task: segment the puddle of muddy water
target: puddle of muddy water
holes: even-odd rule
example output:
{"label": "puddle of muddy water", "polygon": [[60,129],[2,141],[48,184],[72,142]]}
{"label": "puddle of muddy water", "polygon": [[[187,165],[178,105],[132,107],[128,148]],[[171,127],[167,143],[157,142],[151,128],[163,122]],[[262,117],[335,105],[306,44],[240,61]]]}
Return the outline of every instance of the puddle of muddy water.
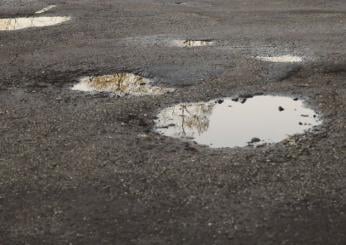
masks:
{"label": "puddle of muddy water", "polygon": [[75,90],[87,92],[107,92],[112,93],[119,96],[131,95],[135,96],[154,95],[160,95],[165,93],[174,92],[174,89],[170,88],[165,88],[154,86],[152,80],[134,74],[128,73],[117,73],[112,75],[96,76],[84,77],[80,79],[79,83],[73,86],[71,90]]}
{"label": "puddle of muddy water", "polygon": [[256,58],[263,61],[277,63],[299,63],[303,61],[303,58],[299,56],[288,55],[285,55],[281,56],[257,56]]}
{"label": "puddle of muddy water", "polygon": [[35,14],[41,14],[46,12],[56,7],[56,5],[50,5],[40,10],[35,12]]}
{"label": "puddle of muddy water", "polygon": [[43,27],[57,25],[65,22],[70,20],[72,18],[68,17],[60,16],[57,16],[53,17],[26,17],[14,18],[0,19],[0,31],[11,31],[24,29],[28,28],[39,27]]}
{"label": "puddle of muddy water", "polygon": [[213,148],[234,147],[254,146],[279,142],[290,136],[297,134],[301,134],[315,126],[319,125],[321,122],[317,115],[313,110],[306,107],[302,101],[288,97],[265,95],[244,99],[240,98],[236,99],[226,98],[207,102],[191,103],[183,103],[162,110],[155,121],[156,126],[155,131],[161,134],[171,137],[194,141],[199,144],[209,146]]}
{"label": "puddle of muddy water", "polygon": [[215,44],[215,42],[210,40],[174,40],[171,42],[171,46],[180,47],[186,48],[199,47],[211,46]]}

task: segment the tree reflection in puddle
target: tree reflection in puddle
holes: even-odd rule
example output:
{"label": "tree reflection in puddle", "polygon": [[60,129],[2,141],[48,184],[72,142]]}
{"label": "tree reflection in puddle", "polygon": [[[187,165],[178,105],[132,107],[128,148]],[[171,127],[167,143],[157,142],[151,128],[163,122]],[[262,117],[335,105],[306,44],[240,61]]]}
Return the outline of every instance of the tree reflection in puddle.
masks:
{"label": "tree reflection in puddle", "polygon": [[171,110],[166,110],[161,113],[160,121],[163,128],[167,127],[168,131],[171,127],[171,129],[179,127],[182,130],[175,130],[176,132],[175,136],[185,138],[194,138],[195,135],[200,135],[208,129],[209,125],[209,118],[212,112],[214,105],[213,103],[201,103],[199,104],[181,104]]}
{"label": "tree reflection in puddle", "polygon": [[147,95],[158,95],[175,91],[171,88],[165,88],[154,86],[151,80],[134,74],[128,73],[115,73],[117,74],[109,75],[84,77],[80,79],[80,82],[72,87],[72,90],[75,90],[87,92],[109,92],[115,94],[119,96],[132,95],[136,96]]}
{"label": "tree reflection in puddle", "polygon": [[155,131],[167,136],[186,139],[193,140],[200,144],[216,148],[223,147],[232,147],[252,145],[258,145],[279,142],[292,135],[301,134],[321,123],[315,112],[304,105],[303,101],[283,96],[268,96],[256,96],[252,98],[244,99],[236,99],[226,98],[222,100],[196,103],[182,103],[162,110],[155,121],[156,125]]}

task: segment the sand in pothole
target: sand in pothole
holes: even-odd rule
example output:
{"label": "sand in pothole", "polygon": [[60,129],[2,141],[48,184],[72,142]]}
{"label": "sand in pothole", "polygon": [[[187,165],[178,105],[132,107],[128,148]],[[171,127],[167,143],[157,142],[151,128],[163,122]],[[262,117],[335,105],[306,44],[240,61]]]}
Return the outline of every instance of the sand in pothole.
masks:
{"label": "sand in pothole", "polygon": [[216,42],[209,40],[173,40],[171,43],[172,46],[188,48],[197,47],[211,46]]}
{"label": "sand in pothole", "polygon": [[288,97],[265,95],[245,99],[241,98],[233,99],[229,98],[197,103],[183,103],[164,109],[158,114],[158,119],[154,121],[156,124],[155,131],[170,137],[192,140],[201,145],[207,145],[213,148],[232,147],[243,147],[249,145],[259,145],[267,143],[274,143],[279,142],[292,135],[301,134],[315,126],[319,125],[321,122],[314,111],[306,107],[302,101]]}
{"label": "sand in pothole", "polygon": [[18,18],[14,18],[0,19],[0,31],[10,31],[19,30],[27,28],[38,27],[43,27],[57,25],[65,22],[70,20],[72,18],[68,17],[22,17]]}
{"label": "sand in pothole", "polygon": [[288,55],[284,55],[282,56],[257,56],[256,58],[260,60],[268,62],[281,63],[299,63],[303,61],[303,58],[299,56]]}
{"label": "sand in pothole", "polygon": [[136,96],[149,95],[158,95],[175,91],[171,88],[165,88],[154,86],[151,80],[134,74],[128,73],[118,73],[111,75],[84,77],[80,79],[80,82],[72,87],[72,90],[75,90],[87,92],[109,92],[115,94],[119,96],[132,95]]}
{"label": "sand in pothole", "polygon": [[40,10],[35,12],[35,14],[41,14],[46,12],[56,7],[56,5],[50,5]]}

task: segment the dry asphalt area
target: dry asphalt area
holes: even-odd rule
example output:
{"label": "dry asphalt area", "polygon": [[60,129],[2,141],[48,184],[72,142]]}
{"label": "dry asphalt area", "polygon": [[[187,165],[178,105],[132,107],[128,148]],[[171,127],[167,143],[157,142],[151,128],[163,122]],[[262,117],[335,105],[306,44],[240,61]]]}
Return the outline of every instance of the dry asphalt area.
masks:
{"label": "dry asphalt area", "polygon": [[[346,244],[346,4],[344,0],[103,0],[0,0],[0,18],[11,22],[10,31],[0,20],[0,70],[0,245],[155,245],[213,245],[280,245],[317,245]],[[276,143],[253,147],[213,148],[188,140],[165,136],[155,131],[155,121],[159,112],[178,103],[206,101],[226,97],[248,98],[260,94],[299,98],[317,112],[323,122],[317,128]],[[157,86],[175,89],[170,93],[155,95],[117,97],[109,93],[94,93],[71,90],[80,77],[127,72],[139,75],[152,80]],[[186,47],[184,40],[207,40],[209,44]],[[47,17],[54,17],[55,25],[41,26]],[[20,18],[29,18],[36,27],[27,27],[27,22]],[[55,7],[39,11],[51,5]]]}

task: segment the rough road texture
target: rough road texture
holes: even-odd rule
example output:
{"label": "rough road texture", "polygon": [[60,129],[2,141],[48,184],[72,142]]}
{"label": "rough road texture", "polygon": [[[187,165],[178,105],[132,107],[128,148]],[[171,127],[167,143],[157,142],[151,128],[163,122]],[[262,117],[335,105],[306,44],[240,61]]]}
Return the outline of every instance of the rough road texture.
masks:
{"label": "rough road texture", "polygon": [[[58,26],[0,33],[0,245],[69,244],[73,245],[134,244],[144,245],[159,244],[274,244],[310,245],[346,244],[346,137],[345,133],[346,101],[346,2],[342,0],[207,0],[181,1],[159,0],[101,0],[38,1],[0,0],[0,18],[30,16],[36,11],[50,4],[58,5],[43,16],[72,16],[72,21]],[[324,125],[317,130],[274,145],[255,149],[245,148],[215,150],[155,134],[152,130],[155,116],[159,110],[178,102],[196,101],[259,92],[269,94],[295,95],[304,98],[323,115]],[[134,72],[152,78],[162,86],[173,86],[178,90],[174,93],[155,97],[136,97],[115,98],[105,94],[92,95],[69,90],[79,76],[108,74],[123,71]],[[187,49],[165,45],[172,39],[216,39],[216,46]],[[304,62],[299,64],[277,64],[255,60],[254,56],[287,54],[304,56]]]}

